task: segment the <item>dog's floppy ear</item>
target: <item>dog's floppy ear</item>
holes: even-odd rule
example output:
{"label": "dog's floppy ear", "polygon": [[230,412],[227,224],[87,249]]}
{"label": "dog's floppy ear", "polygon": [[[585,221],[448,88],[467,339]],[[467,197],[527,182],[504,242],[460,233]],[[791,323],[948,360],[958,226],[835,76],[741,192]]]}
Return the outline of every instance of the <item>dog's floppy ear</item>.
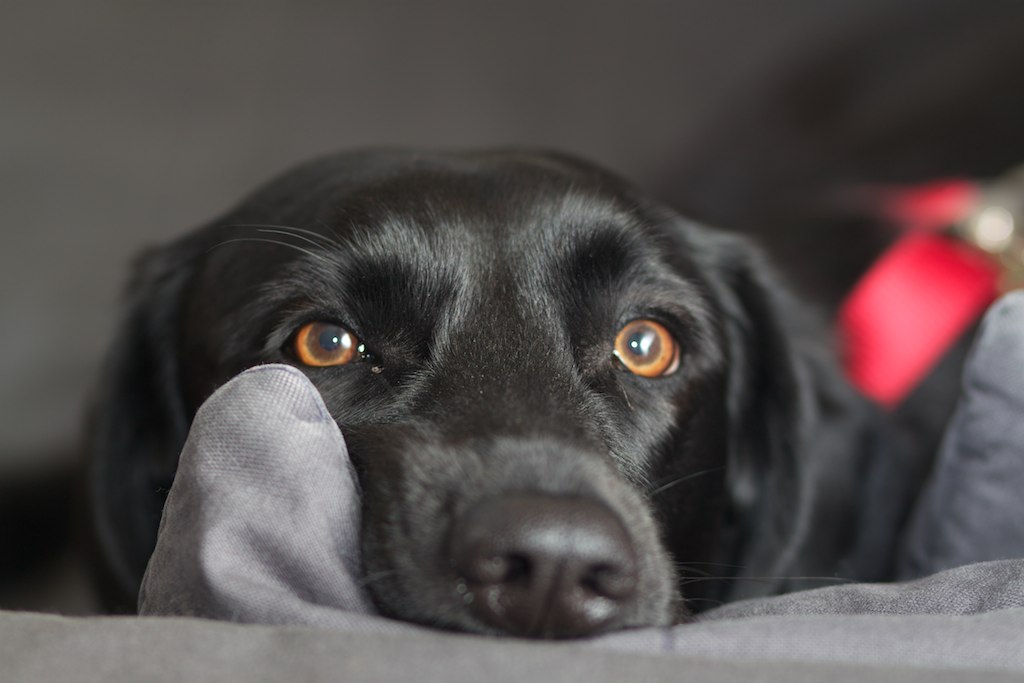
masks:
{"label": "dog's floppy ear", "polygon": [[138,261],[128,291],[128,310],[101,376],[90,427],[90,455],[89,494],[95,545],[103,592],[111,607],[119,611],[134,611],[137,590],[155,542],[155,534],[180,450],[187,435],[188,421],[180,389],[177,344],[182,293],[192,274],[191,249],[186,241],[147,252]]}
{"label": "dog's floppy ear", "polygon": [[[863,403],[849,387],[820,340],[824,335],[804,309],[795,301],[757,249],[743,239],[727,236],[714,236],[713,267],[724,290],[718,293],[724,309],[724,326],[729,358],[727,389],[730,441],[726,474],[730,506],[728,526],[733,548],[730,561],[740,568],[739,575],[774,577],[770,580],[732,582],[728,592],[729,599],[775,592],[794,585],[781,577],[813,572],[806,558],[842,556],[854,530],[831,512],[840,509],[848,492],[829,483],[849,475],[848,490],[857,476],[848,471],[855,459],[848,450],[859,448],[859,417],[863,412]],[[824,539],[815,530],[823,523],[831,534]],[[823,545],[807,551],[810,543]]]}

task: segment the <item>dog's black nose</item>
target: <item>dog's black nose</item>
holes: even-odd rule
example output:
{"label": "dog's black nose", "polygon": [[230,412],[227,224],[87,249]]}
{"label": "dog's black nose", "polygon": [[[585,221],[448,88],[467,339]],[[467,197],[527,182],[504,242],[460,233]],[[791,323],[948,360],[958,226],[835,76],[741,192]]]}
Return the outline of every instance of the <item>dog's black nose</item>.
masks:
{"label": "dog's black nose", "polygon": [[623,525],[609,509],[598,503],[581,498],[526,494],[515,494],[488,498],[469,509],[452,529],[451,550],[454,566],[460,577],[459,590],[481,620],[508,633],[522,636],[555,638],[590,635],[614,624],[636,592],[638,579],[637,563],[633,545]]}

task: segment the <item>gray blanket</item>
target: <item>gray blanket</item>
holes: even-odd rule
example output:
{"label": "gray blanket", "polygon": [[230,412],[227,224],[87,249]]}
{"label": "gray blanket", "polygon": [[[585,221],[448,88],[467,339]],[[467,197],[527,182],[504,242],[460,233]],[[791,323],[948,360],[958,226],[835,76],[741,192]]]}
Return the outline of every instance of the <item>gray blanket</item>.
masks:
{"label": "gray blanket", "polygon": [[[992,558],[1024,558],[1024,437],[1024,292],[1004,299],[989,315],[965,376],[966,393],[944,446],[942,461],[915,521],[907,552],[908,572],[926,573],[934,568],[955,567],[913,582],[888,585],[846,585],[727,605],[703,614],[696,623],[612,634],[573,647],[675,656],[704,656],[732,660],[814,661],[1024,670],[1024,560]],[[360,584],[358,548],[359,494],[341,435],[315,389],[299,371],[284,365],[251,369],[220,389],[198,413],[162,521],[159,539],[140,594],[140,612],[145,615],[198,616],[246,623],[310,625],[352,633],[375,633],[415,639],[424,629],[375,616]]]}
{"label": "gray blanket", "polygon": [[[859,683],[875,680],[921,683],[1021,681],[1019,661],[1011,651],[1019,649],[1020,623],[1000,612],[988,618],[960,617],[956,626],[939,626],[928,616],[902,648],[907,658],[884,665],[827,660],[836,648],[817,650],[822,638],[792,649],[785,656],[759,660],[763,643],[786,626],[775,619],[721,622],[713,628],[695,627],[706,641],[691,653],[652,654],[599,647],[583,642],[550,643],[476,637],[417,629],[395,634],[288,626],[242,625],[198,619],[162,618],[71,619],[44,615],[0,612],[0,679],[7,683],[138,683],[222,683],[343,682],[485,683],[571,681],[586,683],[627,683],[655,681],[699,681],[709,683]],[[736,655],[727,648],[716,647],[733,623],[732,641],[738,644],[745,631],[755,636],[750,650]],[[980,634],[945,653],[942,643],[976,629]],[[851,636],[832,630],[832,642]],[[826,622],[816,629],[797,626],[797,631],[828,629]],[[982,642],[985,635],[996,638],[989,647]],[[930,653],[930,662],[923,666],[919,660]]]}
{"label": "gray blanket", "polygon": [[1024,557],[1024,290],[1005,296],[987,313],[964,373],[962,398],[946,435],[930,485],[916,511],[905,550],[903,575],[913,577],[982,560]]}

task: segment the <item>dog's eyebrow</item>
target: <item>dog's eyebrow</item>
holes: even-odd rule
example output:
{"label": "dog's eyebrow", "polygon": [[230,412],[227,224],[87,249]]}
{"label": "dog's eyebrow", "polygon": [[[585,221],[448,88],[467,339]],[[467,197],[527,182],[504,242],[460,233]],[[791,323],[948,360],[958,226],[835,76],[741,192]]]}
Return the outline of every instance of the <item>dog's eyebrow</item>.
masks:
{"label": "dog's eyebrow", "polygon": [[580,288],[586,290],[603,290],[635,272],[640,265],[641,259],[634,244],[635,240],[624,231],[615,227],[605,227],[592,229],[584,237],[575,239],[561,261],[561,270]]}
{"label": "dog's eyebrow", "polygon": [[565,245],[552,285],[562,291],[574,315],[586,310],[590,316],[615,316],[623,312],[617,308],[619,304],[634,305],[648,311],[657,311],[677,320],[702,321],[698,327],[708,327],[709,312],[700,289],[665,261],[661,244],[633,226],[607,224],[593,227],[583,234],[579,234]]}
{"label": "dog's eyebrow", "polygon": [[425,354],[436,332],[437,323],[450,315],[448,311],[457,297],[459,278],[454,269],[456,264],[438,264],[424,254],[414,260],[398,254],[388,255],[357,255],[349,261],[341,277],[343,284],[338,290],[347,310],[364,329],[396,342],[413,345],[418,353]]}

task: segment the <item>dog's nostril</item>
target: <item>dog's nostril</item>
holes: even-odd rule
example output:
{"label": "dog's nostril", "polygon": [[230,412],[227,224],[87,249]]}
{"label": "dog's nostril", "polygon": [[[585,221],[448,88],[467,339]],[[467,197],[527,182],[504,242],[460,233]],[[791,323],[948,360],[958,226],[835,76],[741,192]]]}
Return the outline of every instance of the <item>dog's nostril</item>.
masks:
{"label": "dog's nostril", "polygon": [[580,581],[582,587],[597,595],[616,600],[629,599],[636,591],[636,574],[628,569],[612,565],[600,565],[592,568]]}
{"label": "dog's nostril", "polygon": [[620,520],[604,506],[586,499],[524,494],[514,494],[487,499],[470,509],[452,528],[451,553],[457,571],[475,597],[471,607],[482,621],[515,635],[558,637],[587,635],[611,626],[622,614],[636,593],[638,578],[637,564],[632,543]]}
{"label": "dog's nostril", "polygon": [[530,581],[532,572],[530,558],[519,554],[512,554],[506,558],[505,563],[506,568],[503,582],[508,584],[519,583],[527,583]]}

